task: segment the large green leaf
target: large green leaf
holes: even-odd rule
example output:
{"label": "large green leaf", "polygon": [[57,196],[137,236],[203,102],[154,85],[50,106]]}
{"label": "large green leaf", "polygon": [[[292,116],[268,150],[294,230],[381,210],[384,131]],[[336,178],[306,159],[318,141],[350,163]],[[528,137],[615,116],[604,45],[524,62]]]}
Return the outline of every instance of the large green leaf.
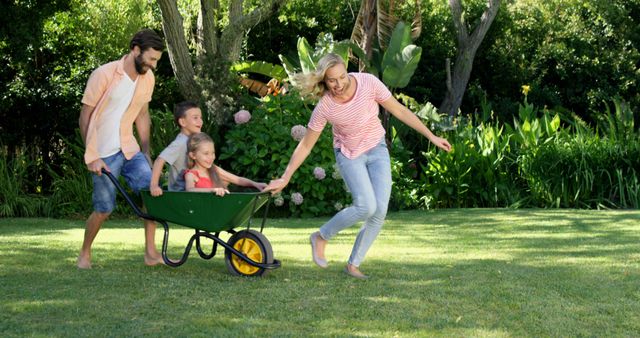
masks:
{"label": "large green leaf", "polygon": [[287,77],[287,73],[283,67],[279,65],[276,65],[262,61],[254,61],[250,62],[239,62],[232,65],[231,70],[240,73],[254,73],[264,75],[268,77],[274,78],[280,81]]}
{"label": "large green leaf", "polygon": [[395,27],[388,46],[384,54],[382,62],[382,69],[384,69],[394,62],[393,60],[395,56],[403,52],[404,48],[412,43],[410,35],[411,28],[400,21]]}
{"label": "large green leaf", "polygon": [[279,58],[282,63],[283,67],[287,74],[289,79],[292,79],[297,70],[297,69],[293,64],[292,62],[287,59],[284,55],[280,54],[279,53]]}
{"label": "large green leaf", "polygon": [[360,61],[363,62],[368,72],[373,75],[378,77],[379,71],[375,64],[368,59],[364,51],[361,47],[354,43],[349,41],[345,42],[345,44]]}
{"label": "large green leaf", "polygon": [[303,73],[309,73],[315,71],[316,69],[315,63],[313,59],[313,54],[314,50],[305,38],[303,37],[298,39],[297,48],[301,66]]}
{"label": "large green leaf", "polygon": [[414,45],[410,45],[405,47],[403,51],[399,55],[395,55],[391,60],[393,61],[389,63],[383,69],[382,81],[390,88],[403,88],[407,86],[417,67],[421,56],[422,48]]}
{"label": "large green leaf", "polygon": [[349,56],[350,42],[346,41],[342,41],[342,42],[335,43],[333,46],[332,52],[338,55],[342,58],[345,63],[345,65],[348,64],[349,60]]}

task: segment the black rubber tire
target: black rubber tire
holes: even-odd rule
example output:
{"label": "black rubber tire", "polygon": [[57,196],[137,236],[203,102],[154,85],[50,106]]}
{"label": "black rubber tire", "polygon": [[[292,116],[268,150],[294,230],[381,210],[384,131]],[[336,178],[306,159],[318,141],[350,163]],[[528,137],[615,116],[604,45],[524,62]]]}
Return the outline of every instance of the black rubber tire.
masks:
{"label": "black rubber tire", "polygon": [[[232,235],[227,244],[246,255],[251,259],[257,262],[271,264],[274,260],[272,246],[264,234],[254,230],[243,230]],[[225,248],[225,261],[227,268],[231,274],[238,276],[247,276],[252,277],[265,276],[271,269],[255,267],[235,255],[229,250]]]}

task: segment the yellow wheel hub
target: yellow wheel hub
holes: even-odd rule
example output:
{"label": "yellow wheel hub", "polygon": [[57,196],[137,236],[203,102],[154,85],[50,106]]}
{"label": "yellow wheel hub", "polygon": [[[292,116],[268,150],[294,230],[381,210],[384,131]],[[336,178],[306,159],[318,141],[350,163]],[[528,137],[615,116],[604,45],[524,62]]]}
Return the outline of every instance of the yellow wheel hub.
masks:
{"label": "yellow wheel hub", "polygon": [[[243,238],[234,243],[234,248],[255,262],[262,263],[264,255],[261,249],[260,245],[253,240],[248,238]],[[251,275],[257,272],[260,268],[251,265],[244,260],[235,255],[232,255],[231,261],[236,270],[240,273],[244,275]]]}

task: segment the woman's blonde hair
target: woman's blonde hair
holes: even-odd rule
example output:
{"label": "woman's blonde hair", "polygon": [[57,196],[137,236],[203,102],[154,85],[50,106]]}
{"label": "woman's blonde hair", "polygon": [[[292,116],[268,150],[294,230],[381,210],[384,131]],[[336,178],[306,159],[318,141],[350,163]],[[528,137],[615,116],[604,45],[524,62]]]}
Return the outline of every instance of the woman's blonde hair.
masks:
{"label": "woman's blonde hair", "polygon": [[[194,153],[198,150],[199,146],[205,143],[210,143],[214,145],[214,152],[215,150],[215,145],[211,137],[207,134],[203,132],[199,132],[190,136],[187,142],[187,155]],[[218,188],[224,185],[220,182],[217,170],[217,166],[214,164],[210,169],[209,173],[212,180]],[[188,160],[188,167],[192,169],[195,165],[195,161],[190,157],[192,156],[187,156]]]}
{"label": "woman's blonde hair", "polygon": [[339,64],[346,66],[344,60],[338,55],[334,53],[329,53],[322,57],[318,62],[316,66],[316,70],[314,72],[306,73],[298,73],[293,76],[292,82],[296,88],[300,90],[301,95],[306,96],[310,96],[314,98],[318,98],[322,97],[327,89],[324,79],[327,69]]}

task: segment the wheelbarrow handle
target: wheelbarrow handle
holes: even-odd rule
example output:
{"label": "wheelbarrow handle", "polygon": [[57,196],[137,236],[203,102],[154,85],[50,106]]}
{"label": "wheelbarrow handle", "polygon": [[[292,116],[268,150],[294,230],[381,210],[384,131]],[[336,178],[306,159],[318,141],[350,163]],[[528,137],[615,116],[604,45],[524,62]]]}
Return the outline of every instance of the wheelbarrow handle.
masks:
{"label": "wheelbarrow handle", "polygon": [[145,219],[155,221],[160,221],[154,217],[143,212],[133,200],[129,194],[127,193],[118,180],[112,173],[103,168],[102,167],[101,172],[109,178],[116,188],[125,199],[129,205],[134,211],[137,216]]}

